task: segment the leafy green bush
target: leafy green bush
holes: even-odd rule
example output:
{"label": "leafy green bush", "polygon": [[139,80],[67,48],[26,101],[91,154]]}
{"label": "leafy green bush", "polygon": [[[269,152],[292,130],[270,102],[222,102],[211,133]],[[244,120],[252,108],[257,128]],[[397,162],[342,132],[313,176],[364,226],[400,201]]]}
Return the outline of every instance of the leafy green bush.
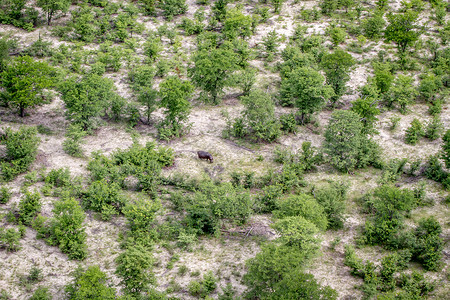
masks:
{"label": "leafy green bush", "polygon": [[321,286],[317,281],[312,274],[306,273],[299,270],[295,270],[284,275],[282,280],[275,285],[272,293],[268,297],[262,299],[297,299],[300,295],[304,299],[324,299],[333,300],[337,299],[338,295],[336,291],[328,286]]}
{"label": "leafy green bush", "polygon": [[379,146],[363,132],[363,125],[359,120],[360,116],[351,111],[338,110],[333,113],[325,133],[324,152],[328,155],[328,159],[333,166],[342,171],[350,171],[356,168],[361,168],[371,164],[376,164],[379,159]]}
{"label": "leafy green bush", "polygon": [[405,213],[409,212],[414,206],[416,202],[413,191],[405,189],[400,189],[393,186],[384,185],[377,188],[373,193],[373,197],[367,197],[365,203],[367,210],[372,213],[372,218],[366,222],[365,226],[364,235],[368,244],[381,244],[394,249],[403,246],[399,244],[398,236],[403,226],[403,221]]}
{"label": "leafy green bush", "polygon": [[122,209],[125,204],[125,199],[123,194],[122,196],[120,185],[114,182],[109,182],[104,179],[103,180],[95,181],[90,185],[84,195],[83,200],[83,206],[87,208],[101,213],[102,219],[107,220],[111,219],[111,215],[117,214],[122,212]]}
{"label": "leafy green bush", "polygon": [[416,87],[413,86],[414,79],[410,76],[403,75],[399,74],[395,79],[393,83],[385,97],[388,107],[392,107],[394,105],[398,105],[399,109],[401,113],[406,113],[408,104],[411,104],[418,93]]}
{"label": "leafy green bush", "polygon": [[437,220],[433,217],[424,218],[419,221],[419,226],[415,229],[416,242],[414,251],[413,255],[413,259],[416,260],[422,264],[426,270],[437,271],[440,265],[440,261],[442,258],[442,250],[444,245],[444,241],[439,235],[441,234],[442,230],[441,226]]}
{"label": "leafy green bush", "polygon": [[154,232],[155,228],[156,213],[162,208],[161,203],[157,200],[148,200],[143,198],[139,198],[133,203],[129,203],[124,207],[123,212],[127,220],[128,225],[131,231],[133,237],[137,240],[144,242],[147,240],[152,238],[155,234]]}
{"label": "leafy green bush", "polygon": [[6,204],[11,198],[12,194],[9,188],[5,186],[2,186],[0,189],[0,204]]}
{"label": "leafy green bush", "polygon": [[50,184],[54,187],[66,187],[70,185],[71,185],[72,181],[70,172],[69,168],[61,168],[59,169],[53,169],[45,176],[44,181],[46,184]]}
{"label": "leafy green bush", "polygon": [[95,121],[97,118],[105,115],[106,110],[109,106],[109,100],[119,96],[115,92],[115,86],[113,80],[94,74],[88,74],[80,79],[79,78],[71,77],[60,85],[60,90],[62,93],[62,97],[67,109],[66,114],[67,118],[75,124],[79,124],[85,132],[95,127]]}
{"label": "leafy green bush", "polygon": [[317,201],[323,208],[328,220],[328,229],[338,229],[343,227],[344,219],[345,206],[345,202],[347,197],[348,185],[344,183],[340,182],[332,182],[332,183],[324,187],[319,188],[314,191],[314,194]]}
{"label": "leafy green bush", "polygon": [[280,120],[281,128],[282,131],[288,133],[296,133],[297,131],[297,123],[295,114],[291,113],[287,114],[284,114],[280,116]]}
{"label": "leafy green bush", "polygon": [[445,133],[442,139],[443,139],[442,150],[442,158],[444,161],[447,168],[450,168],[450,129],[448,129]]}
{"label": "leafy green bush", "polygon": [[33,294],[29,299],[30,300],[51,300],[53,297],[51,293],[50,292],[48,287],[43,287],[41,286],[37,288]]}
{"label": "leafy green bush", "polygon": [[162,0],[159,4],[160,7],[163,11],[163,15],[170,21],[172,20],[174,16],[178,15],[183,14],[187,11],[187,6],[185,2],[185,0]]}
{"label": "leafy green bush", "polygon": [[374,39],[379,38],[382,34],[382,30],[383,30],[386,23],[383,18],[383,15],[380,13],[375,13],[374,15],[367,18],[363,20],[362,24],[363,32],[366,37],[370,39]]}
{"label": "leafy green bush", "polygon": [[59,246],[62,252],[68,254],[69,259],[75,259],[82,260],[87,256],[86,235],[83,223],[85,215],[79,203],[73,198],[66,198],[56,202],[52,211],[54,216],[50,221],[48,232],[49,236],[47,240],[50,244]]}
{"label": "leafy green bush", "polygon": [[209,271],[203,276],[203,280],[201,281],[194,280],[189,283],[188,286],[189,293],[193,296],[198,296],[202,298],[206,297],[214,291],[217,287],[217,278],[214,277],[211,271]]}
{"label": "leafy green bush", "polygon": [[260,252],[253,258],[246,261],[248,271],[243,277],[243,281],[248,288],[245,294],[245,298],[250,299],[270,299],[270,295],[282,279],[293,271],[299,271],[306,261],[308,257],[305,253],[294,247],[279,245],[274,244],[276,243],[267,243],[262,246]]}
{"label": "leafy green bush", "polygon": [[4,138],[2,141],[6,146],[6,156],[1,163],[1,170],[4,180],[9,181],[13,179],[19,174],[27,171],[33,162],[34,162],[40,140],[37,136],[37,131],[35,127],[20,127],[18,131],[14,131],[10,128],[5,128]]}
{"label": "leafy green bush", "polygon": [[282,219],[277,220],[272,226],[281,236],[276,240],[286,246],[292,247],[299,250],[307,257],[313,257],[319,249],[319,239],[317,236],[319,229],[311,222],[302,216],[292,216],[286,217]]}
{"label": "leafy green bush", "polygon": [[272,212],[272,211],[276,209],[277,205],[277,199],[283,195],[283,188],[282,186],[278,184],[273,184],[275,185],[268,185],[262,188],[262,193],[263,194],[258,197],[258,204],[260,205],[259,210],[264,213]]}
{"label": "leafy green bush", "polygon": [[280,134],[280,123],[276,120],[274,112],[274,104],[271,99],[271,96],[261,90],[252,90],[248,96],[242,96],[241,100],[245,107],[245,108],[242,114],[242,121],[245,127],[244,132],[251,138],[260,141],[272,142],[278,138]]}
{"label": "leafy green bush", "polygon": [[139,243],[135,243],[134,245],[128,245],[127,249],[117,257],[116,262],[117,263],[116,274],[121,278],[121,282],[124,286],[124,291],[129,294],[136,296],[147,289],[148,285],[155,282],[155,277],[151,270],[154,262],[154,259],[150,250],[146,247]]}
{"label": "leafy green bush", "polygon": [[282,198],[277,201],[277,206],[278,210],[274,211],[274,216],[281,219],[286,217],[297,216],[301,216],[315,225],[321,230],[325,230],[327,227],[327,218],[324,211],[323,207],[317,203],[317,201],[311,196],[304,194],[298,195],[292,195],[285,198]]}
{"label": "leafy green bush", "polygon": [[450,173],[445,171],[437,155],[433,155],[435,156],[430,156],[427,162],[425,169],[425,176],[429,179],[439,182],[443,184],[444,188],[450,188]]}
{"label": "leafy green bush", "polygon": [[41,198],[40,194],[36,191],[32,193],[27,191],[20,200],[19,205],[19,219],[18,217],[19,222],[25,225],[30,225],[40,210],[42,205]]}
{"label": "leafy green bush", "polygon": [[241,224],[246,222],[252,211],[252,201],[248,192],[239,187],[233,187],[231,183],[225,183],[217,185],[210,181],[203,182],[198,190],[192,197],[192,199],[186,209],[187,213],[185,221],[189,227],[194,228],[200,234],[214,234],[218,231],[220,221],[227,220]]}
{"label": "leafy green bush", "polygon": [[405,142],[412,145],[415,145],[424,134],[424,131],[422,123],[417,119],[415,118],[411,123],[409,128],[406,130],[405,137]]}
{"label": "leafy green bush", "polygon": [[9,251],[17,251],[21,248],[20,243],[21,234],[20,230],[16,230],[15,228],[9,228],[7,229],[3,227],[0,227],[0,248],[4,248]]}
{"label": "leafy green bush", "polygon": [[435,140],[439,138],[443,129],[443,125],[440,118],[438,117],[434,117],[427,125],[425,129],[425,137],[429,138],[431,140]]}
{"label": "leafy green bush", "polygon": [[108,279],[105,273],[101,271],[98,265],[93,265],[95,266],[90,266],[85,270],[80,266],[74,271],[72,275],[74,277],[73,282],[65,286],[65,292],[67,296],[67,299],[111,299],[116,299],[116,291],[108,283]]}

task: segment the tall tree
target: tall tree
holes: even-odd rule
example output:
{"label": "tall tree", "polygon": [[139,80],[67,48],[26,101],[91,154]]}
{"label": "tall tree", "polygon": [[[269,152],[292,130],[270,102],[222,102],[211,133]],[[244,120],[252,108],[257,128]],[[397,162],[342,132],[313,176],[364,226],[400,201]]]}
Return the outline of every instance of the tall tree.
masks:
{"label": "tall tree", "polygon": [[406,51],[407,47],[417,40],[420,34],[417,26],[415,23],[418,18],[418,13],[410,9],[409,9],[402,13],[392,14],[388,14],[387,16],[389,23],[385,30],[385,37],[387,41],[392,41],[397,44],[398,50],[402,54]]}
{"label": "tall tree", "polygon": [[42,91],[47,88],[51,87],[53,83],[51,77],[52,68],[47,63],[36,61],[27,55],[22,57],[18,57],[5,67],[4,71],[0,75],[1,80],[0,85],[3,89],[0,95],[5,101],[9,105],[17,107],[21,117],[25,117],[25,108],[34,107],[43,103]]}
{"label": "tall tree", "polygon": [[213,104],[218,104],[219,102],[218,96],[222,93],[224,87],[230,83],[230,76],[234,70],[239,69],[236,63],[237,59],[237,56],[234,51],[223,46],[222,48],[204,49],[197,52],[193,59],[195,66],[189,70],[190,77],[196,86],[202,89],[210,95]]}
{"label": "tall tree", "polygon": [[352,56],[348,53],[341,49],[337,49],[333,53],[324,55],[321,62],[321,66],[322,66],[326,75],[326,81],[333,89],[335,94],[331,98],[332,103],[335,104],[346,91],[346,84],[350,78],[349,73],[351,68],[355,62]]}
{"label": "tall tree", "polygon": [[104,112],[108,104],[108,100],[118,96],[114,93],[115,87],[113,81],[111,80],[95,74],[89,74],[80,79],[76,78],[71,78],[62,84],[61,88],[62,94],[62,98],[65,103],[67,110],[66,115],[73,122],[82,126],[84,130],[90,130],[93,126],[93,119],[102,115]]}
{"label": "tall tree", "polygon": [[328,156],[330,162],[333,166],[342,171],[348,171],[365,166],[376,161],[378,153],[377,145],[367,137],[363,130],[363,125],[360,121],[360,116],[353,111],[336,110],[332,115],[325,133],[324,151]]}
{"label": "tall tree", "polygon": [[192,93],[194,89],[192,85],[189,81],[182,81],[179,77],[175,76],[168,76],[160,85],[160,89],[159,94],[161,99],[160,102],[160,106],[165,109],[164,113],[166,116],[165,122],[175,130],[180,129],[181,125],[183,121],[187,120],[190,112],[191,105],[188,100]]}
{"label": "tall tree", "polygon": [[50,25],[52,19],[55,14],[59,11],[63,12],[67,12],[72,2],[72,0],[37,0],[37,6],[41,7],[43,10],[47,15],[47,24]]}
{"label": "tall tree", "polygon": [[284,102],[288,103],[293,102],[295,106],[301,114],[301,122],[304,123],[306,117],[322,108],[326,101],[334,94],[332,88],[328,85],[324,84],[325,78],[317,71],[309,67],[300,67],[288,73],[287,76],[282,79],[281,88],[281,96]]}

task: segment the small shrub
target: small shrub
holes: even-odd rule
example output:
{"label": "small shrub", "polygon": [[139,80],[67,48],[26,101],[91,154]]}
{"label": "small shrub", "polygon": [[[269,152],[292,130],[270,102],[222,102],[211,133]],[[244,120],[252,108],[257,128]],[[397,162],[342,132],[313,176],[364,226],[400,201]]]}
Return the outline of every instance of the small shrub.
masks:
{"label": "small shrub", "polygon": [[33,294],[29,299],[30,300],[52,300],[53,298],[52,294],[50,292],[48,287],[45,287],[39,286]]}
{"label": "small shrub", "polygon": [[71,124],[67,130],[66,134],[66,138],[63,142],[63,150],[68,154],[71,156],[76,157],[84,157],[83,150],[81,147],[81,145],[83,142],[83,138],[88,134],[82,129],[81,125],[77,124]]}
{"label": "small shrub", "polygon": [[440,236],[442,229],[438,221],[433,217],[424,218],[419,221],[419,225],[415,231],[415,235],[417,240],[413,254],[413,258],[418,261],[423,265],[426,270],[437,271],[440,265],[440,261],[442,258],[442,251],[444,243],[442,238]]}
{"label": "small shrub", "polygon": [[296,117],[294,113],[290,113],[288,114],[284,114],[280,116],[281,129],[283,132],[292,133],[296,133],[297,131],[297,124]]}
{"label": "small shrub", "polygon": [[70,172],[68,168],[62,168],[58,169],[54,169],[52,170],[46,175],[44,180],[46,184],[49,184],[54,187],[66,187],[71,185],[72,183],[71,176]]}
{"label": "small shrub", "polygon": [[125,203],[124,197],[121,192],[120,186],[114,182],[110,183],[103,179],[104,180],[95,181],[91,184],[86,192],[82,202],[84,207],[88,208],[101,213],[102,219],[106,220],[110,219],[112,215],[117,214],[122,212],[122,208]]}
{"label": "small shrub", "polygon": [[37,131],[35,127],[21,127],[18,131],[14,131],[9,128],[5,129],[4,138],[2,142],[6,145],[6,156],[1,163],[2,176],[7,182],[13,179],[18,175],[28,170],[35,158],[40,140],[37,136]]}
{"label": "small shrub", "polygon": [[431,140],[435,140],[439,138],[443,129],[443,125],[439,117],[434,117],[427,125],[425,129],[425,137],[429,138]]}
{"label": "small shrub", "polygon": [[154,231],[155,222],[156,214],[161,208],[161,203],[157,200],[153,200],[153,201],[142,198],[138,198],[134,203],[128,203],[123,210],[123,212],[127,220],[128,225],[132,233],[132,235],[136,240],[140,240],[144,241],[150,238],[156,234]]}
{"label": "small shrub", "polygon": [[290,216],[301,216],[312,223],[316,225],[319,229],[324,230],[327,228],[327,218],[324,211],[323,207],[319,205],[315,199],[311,196],[304,194],[298,195],[292,195],[285,198],[278,200],[277,205],[278,209],[274,212],[274,216],[278,218],[282,218]]}
{"label": "small shrub", "polygon": [[200,282],[197,280],[193,280],[189,282],[188,287],[189,294],[193,296],[200,296],[203,292],[203,288],[201,282]]}
{"label": "small shrub", "polygon": [[209,294],[213,292],[217,287],[217,278],[214,277],[211,271],[208,271],[203,277],[202,286],[203,284],[203,289],[206,294]]}
{"label": "small shrub", "polygon": [[417,119],[414,119],[411,123],[410,127],[406,130],[405,138],[405,142],[412,145],[415,145],[424,134],[423,126],[421,122]]}
{"label": "small shrub", "polygon": [[347,197],[348,185],[344,183],[334,182],[325,187],[322,187],[317,189],[313,192],[318,203],[322,206],[327,217],[328,223],[328,229],[338,229],[343,227],[344,220],[345,202]]}
{"label": "small shrub", "polygon": [[8,187],[4,186],[3,185],[0,189],[0,204],[5,204],[11,199],[12,193]]}
{"label": "small shrub", "polygon": [[[87,255],[87,247],[85,243],[86,237],[85,229],[83,223],[85,215],[79,203],[73,198],[68,198],[55,202],[53,212],[54,217],[50,220],[49,231],[48,229],[49,238],[46,240],[52,245],[58,245],[62,252],[68,254],[69,259],[76,259],[83,260]],[[70,231],[70,235],[66,234]]]}
{"label": "small shrub", "polygon": [[19,203],[19,216],[18,220],[23,224],[27,225],[31,225],[32,222],[40,210],[42,205],[41,201],[41,197],[39,193],[35,192],[31,193],[27,191],[21,199]]}
{"label": "small shrub", "polygon": [[116,291],[108,283],[109,280],[104,272],[101,271],[98,265],[90,266],[85,270],[80,266],[71,274],[74,278],[72,283],[66,285],[65,290],[68,299],[104,299],[108,300],[116,299]]}
{"label": "small shrub", "polygon": [[392,130],[392,131],[396,129],[397,128],[399,123],[401,119],[401,117],[397,116],[393,115],[395,116],[390,117],[391,125],[390,130]]}
{"label": "small shrub", "polygon": [[9,228],[7,229],[3,227],[0,227],[0,248],[4,248],[9,251],[17,251],[21,248],[20,243],[21,234],[20,231],[13,228]]}
{"label": "small shrub", "polygon": [[137,296],[143,291],[147,289],[148,285],[155,282],[154,274],[151,271],[154,260],[151,251],[146,247],[138,243],[132,245],[128,245],[127,249],[117,257],[116,262],[117,263],[116,274],[121,278],[121,282],[124,286],[124,292]]}

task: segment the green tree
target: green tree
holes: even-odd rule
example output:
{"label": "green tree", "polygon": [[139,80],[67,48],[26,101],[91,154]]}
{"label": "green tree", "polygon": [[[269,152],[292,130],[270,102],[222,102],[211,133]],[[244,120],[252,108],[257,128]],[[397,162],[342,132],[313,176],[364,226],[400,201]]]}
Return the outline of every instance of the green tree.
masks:
{"label": "green tree", "polygon": [[409,46],[417,40],[420,34],[417,26],[415,23],[418,18],[418,13],[410,9],[409,9],[404,12],[395,14],[390,13],[387,16],[389,23],[385,30],[385,37],[387,41],[392,41],[397,44],[398,50],[400,54],[404,54],[408,46]]}
{"label": "green tree", "polygon": [[375,13],[374,15],[367,18],[363,20],[362,24],[363,32],[366,37],[370,39],[375,39],[380,37],[382,33],[386,23],[383,17],[383,13]]}
{"label": "green tree", "polygon": [[275,106],[270,96],[262,90],[258,89],[250,92],[249,96],[242,96],[240,99],[244,105],[243,117],[248,127],[249,133],[257,140],[272,142],[280,135],[280,125],[275,116],[275,112],[274,110]]}
{"label": "green tree", "polygon": [[350,78],[349,73],[351,68],[355,62],[352,56],[348,53],[341,49],[337,49],[333,53],[329,54],[325,54],[322,58],[321,65],[326,75],[326,82],[334,89],[334,95],[330,98],[333,104],[345,93],[346,89],[346,84]]}
{"label": "green tree", "polygon": [[325,187],[321,187],[314,191],[315,198],[320,205],[324,208],[324,211],[327,217],[328,225],[328,229],[338,229],[343,227],[344,223],[344,214],[346,207],[345,203],[347,196],[348,186],[344,183],[333,182]]}
{"label": "green tree", "polygon": [[122,283],[125,287],[125,292],[137,296],[143,291],[147,289],[150,284],[155,282],[154,274],[150,270],[154,262],[154,259],[150,250],[139,243],[132,245],[128,245],[127,249],[117,257],[116,261],[117,263],[116,274],[122,279]]}
{"label": "green tree", "polygon": [[442,139],[443,139],[442,152],[442,158],[444,161],[447,168],[450,168],[450,129],[448,129],[444,135]]}
{"label": "green tree", "polygon": [[15,20],[19,20],[22,16],[22,11],[25,7],[27,2],[27,0],[3,0],[1,1],[0,2],[0,21],[7,23],[11,23],[11,19]]}
{"label": "green tree", "polygon": [[277,209],[273,214],[278,218],[283,218],[293,216],[301,216],[307,220],[315,225],[319,229],[324,231],[327,227],[327,218],[324,211],[324,208],[320,205],[317,202],[312,196],[304,194],[298,195],[292,195],[285,198],[280,199],[277,203]]}
{"label": "green tree", "polygon": [[319,229],[311,222],[307,220],[301,216],[291,216],[276,221],[272,226],[277,232],[281,235],[278,241],[287,246],[293,247],[299,250],[308,257],[312,257],[319,249],[319,240],[317,236]]}
{"label": "green tree", "polygon": [[411,123],[409,128],[406,130],[405,137],[405,142],[412,145],[415,145],[424,134],[423,124],[416,118],[411,122]]}
{"label": "green tree", "polygon": [[43,103],[42,91],[52,86],[51,73],[52,70],[47,63],[35,61],[30,56],[16,57],[12,62],[7,65],[4,71],[0,74],[1,80],[0,85],[3,89],[1,95],[7,104],[17,107],[21,117],[25,117],[25,108],[34,107]]}
{"label": "green tree", "polygon": [[303,125],[309,115],[321,109],[325,103],[333,94],[332,88],[328,85],[324,84],[325,79],[319,72],[309,67],[302,67],[295,69],[282,78],[280,94],[283,99],[283,101],[288,103],[293,102],[295,106],[301,114],[301,121]]}
{"label": "green tree", "polygon": [[330,162],[333,166],[342,171],[348,171],[365,166],[376,161],[378,153],[378,147],[375,142],[369,139],[363,131],[363,125],[360,121],[360,116],[354,112],[350,111],[338,110],[333,112],[325,133],[325,140],[323,145],[325,153],[327,154]]}
{"label": "green tree", "polygon": [[27,171],[35,159],[40,140],[37,136],[37,129],[34,127],[21,127],[16,131],[11,130],[11,128],[6,128],[5,133],[6,140],[2,141],[6,146],[6,157],[3,158],[1,165],[1,171],[2,175],[5,180],[11,180],[21,173]]}
{"label": "green tree", "polygon": [[87,256],[86,235],[83,223],[85,215],[78,201],[73,198],[68,198],[55,202],[53,212],[54,216],[50,223],[50,228],[49,230],[50,236],[48,240],[52,245],[58,245],[62,252],[68,254],[69,259],[77,259],[82,260]]}
{"label": "green tree", "polygon": [[301,270],[302,267],[307,260],[305,253],[293,247],[278,245],[274,243],[267,243],[262,246],[260,252],[253,258],[246,261],[248,271],[243,277],[243,282],[247,285],[248,289],[245,294],[245,299],[269,299],[270,295],[279,282],[283,280],[284,276],[295,270]]}
{"label": "green tree", "polygon": [[67,12],[72,2],[71,0],[38,0],[36,3],[39,8],[40,6],[47,15],[47,24],[50,25],[52,19],[55,13],[59,11],[63,12]]}
{"label": "green tree", "polygon": [[178,15],[183,14],[187,11],[188,6],[187,8],[186,1],[184,0],[163,0],[159,3],[160,7],[163,11],[163,15],[170,21],[172,20],[174,16]]}
{"label": "green tree", "polygon": [[252,23],[253,21],[251,16],[245,15],[242,12],[239,8],[233,8],[226,11],[224,23],[222,31],[229,40],[232,40],[238,37],[246,38],[251,36],[252,32]]}
{"label": "green tree", "polygon": [[19,221],[24,224],[27,225],[31,225],[31,224],[33,220],[40,211],[41,209],[42,204],[40,194],[37,192],[32,193],[28,192],[26,192],[19,202]]}
{"label": "green tree", "polygon": [[82,126],[84,130],[89,130],[94,127],[93,120],[95,118],[104,115],[109,100],[118,96],[114,91],[116,89],[112,80],[95,74],[89,74],[80,79],[73,77],[65,81],[61,86],[62,98],[65,103],[67,109],[66,114],[69,120]]}
{"label": "green tree", "polygon": [[394,104],[398,105],[401,113],[406,113],[408,104],[411,104],[418,93],[417,89],[413,85],[414,79],[410,76],[399,74],[395,80],[389,91],[389,93],[386,97],[388,102],[388,106],[392,106]]}
{"label": "green tree", "polygon": [[114,288],[110,287],[108,283],[108,279],[105,273],[101,271],[98,265],[90,266],[85,270],[80,266],[76,269],[73,274],[74,279],[72,283],[68,284],[65,289],[68,299],[73,300],[92,299],[99,300],[103,299],[107,300],[111,300],[116,299],[116,293]]}
{"label": "green tree", "polygon": [[193,61],[195,65],[188,71],[193,82],[197,87],[202,89],[210,95],[213,104],[218,104],[219,102],[218,96],[222,93],[224,87],[230,84],[230,79],[232,72],[238,69],[237,63],[237,56],[233,50],[222,47],[223,48],[209,49],[211,50],[204,49],[197,52],[194,56]]}
{"label": "green tree", "polygon": [[274,12],[277,13],[279,12],[283,4],[284,0],[271,0],[272,3],[274,7]]}
{"label": "green tree", "polygon": [[357,113],[361,118],[364,127],[363,131],[369,134],[374,132],[374,126],[376,121],[378,121],[377,115],[380,114],[380,110],[377,108],[378,100],[371,97],[363,97],[359,98],[353,102],[351,110]]}
{"label": "green tree", "polygon": [[284,275],[282,280],[274,285],[273,290],[268,296],[260,299],[275,300],[298,299],[334,300],[338,298],[337,292],[328,286],[321,286],[316,280],[312,274],[306,273],[300,270],[294,270]]}
{"label": "green tree", "polygon": [[390,64],[386,63],[387,64],[379,63],[374,63],[373,68],[374,66],[374,80],[380,94],[384,95],[385,94],[389,91],[392,84],[394,80],[394,76],[392,73],[392,68]]}
{"label": "green tree", "polygon": [[147,87],[144,87],[139,90],[137,98],[140,103],[145,106],[145,114],[147,118],[147,123],[151,122],[150,121],[150,116],[152,112],[156,109],[158,104],[157,102],[157,98],[158,94],[157,91],[150,87],[145,86]]}
{"label": "green tree", "polygon": [[172,127],[173,133],[178,134],[182,128],[182,123],[188,119],[191,107],[190,101],[188,101],[194,89],[190,82],[181,80],[178,76],[168,76],[160,85],[160,89],[159,93],[160,99],[160,107],[165,109],[164,113],[165,115],[164,126]]}
{"label": "green tree", "polygon": [[7,62],[9,59],[10,44],[7,39],[8,38],[0,38],[0,72],[4,72],[3,71],[7,64]]}

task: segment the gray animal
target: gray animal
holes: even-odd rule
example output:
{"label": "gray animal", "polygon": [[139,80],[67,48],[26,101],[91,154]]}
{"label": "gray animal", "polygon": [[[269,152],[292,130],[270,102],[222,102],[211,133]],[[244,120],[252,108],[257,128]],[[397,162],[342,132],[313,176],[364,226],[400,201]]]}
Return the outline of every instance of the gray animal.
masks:
{"label": "gray animal", "polygon": [[213,163],[213,156],[209,153],[205,151],[197,151],[198,157],[201,159],[205,159],[210,161],[210,163]]}

